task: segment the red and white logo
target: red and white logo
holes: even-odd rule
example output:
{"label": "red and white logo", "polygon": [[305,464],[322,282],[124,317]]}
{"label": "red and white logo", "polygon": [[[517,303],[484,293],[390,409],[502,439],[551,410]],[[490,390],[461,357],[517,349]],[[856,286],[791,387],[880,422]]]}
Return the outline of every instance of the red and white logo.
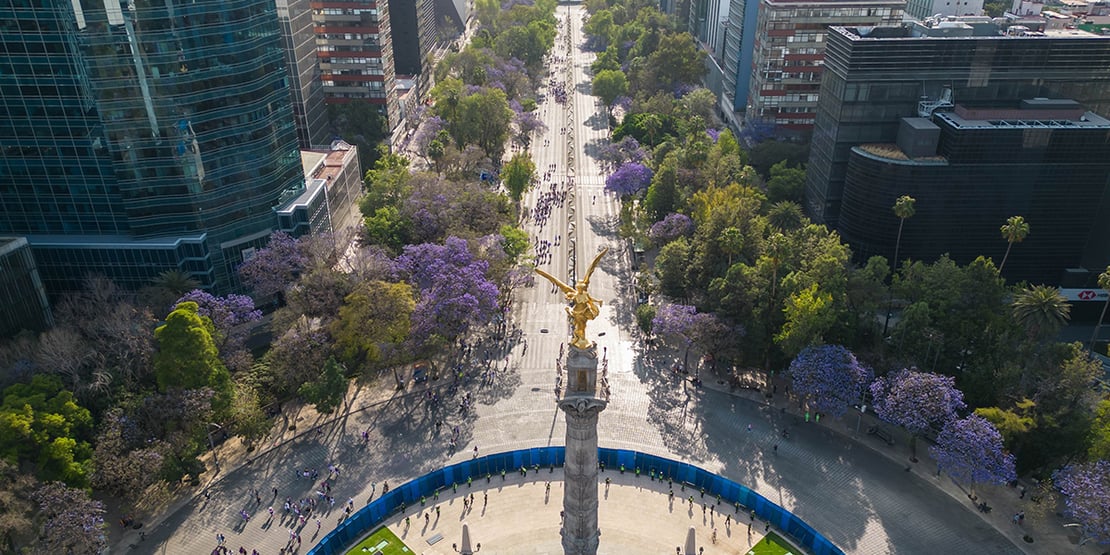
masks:
{"label": "red and white logo", "polygon": [[1077,296],[1079,300],[1094,300],[1096,297],[1096,292],[1092,290],[1083,290],[1078,293]]}

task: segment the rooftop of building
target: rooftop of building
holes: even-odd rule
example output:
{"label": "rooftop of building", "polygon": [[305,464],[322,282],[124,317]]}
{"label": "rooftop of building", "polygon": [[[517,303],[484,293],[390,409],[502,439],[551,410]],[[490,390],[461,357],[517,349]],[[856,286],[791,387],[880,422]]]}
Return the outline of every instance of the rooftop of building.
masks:
{"label": "rooftop of building", "polygon": [[907,155],[897,144],[891,143],[870,143],[854,146],[852,150],[870,158],[878,159],[884,161],[892,161],[899,164],[916,165],[944,166],[948,164],[948,159],[943,156],[932,156],[912,158]]}
{"label": "rooftop of building", "polygon": [[341,140],[335,140],[329,148],[302,150],[301,156],[305,177],[304,188],[281,204],[277,211],[280,215],[291,213],[299,207],[309,206],[313,200],[327,184],[332,182],[343,170],[352,158],[357,159],[357,151],[355,147]]}
{"label": "rooftop of building", "polygon": [[933,117],[955,128],[962,129],[1110,129],[1110,121],[1092,112],[1084,110],[1076,102],[1072,108],[1055,105],[1012,108],[969,108],[959,104],[950,112],[936,112]]}
{"label": "rooftop of building", "polygon": [[1076,28],[1046,29],[1043,23],[1045,19],[1040,17],[1012,19],[1004,18],[990,18],[983,16],[962,16],[937,19],[929,18],[924,22],[910,21],[897,26],[865,27],[831,27],[832,32],[839,33],[853,40],[888,40],[929,38],[940,39],[994,38],[1011,40],[1018,38],[1075,38],[1106,39],[1106,36]]}

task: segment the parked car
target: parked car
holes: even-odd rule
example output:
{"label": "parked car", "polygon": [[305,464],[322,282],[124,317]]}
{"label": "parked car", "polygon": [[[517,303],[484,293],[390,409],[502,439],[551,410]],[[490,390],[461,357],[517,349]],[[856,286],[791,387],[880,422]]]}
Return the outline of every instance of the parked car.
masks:
{"label": "parked car", "polygon": [[414,383],[422,383],[428,381],[429,367],[427,363],[418,363],[414,365],[413,374],[413,378]]}

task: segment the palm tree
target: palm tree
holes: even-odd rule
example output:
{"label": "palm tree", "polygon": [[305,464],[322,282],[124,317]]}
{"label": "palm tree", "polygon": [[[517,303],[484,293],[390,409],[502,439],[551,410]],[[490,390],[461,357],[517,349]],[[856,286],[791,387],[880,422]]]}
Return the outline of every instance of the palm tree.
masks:
{"label": "palm tree", "polygon": [[[915,199],[907,195],[903,195],[897,199],[893,207],[893,211],[900,220],[892,265],[892,276],[897,271],[901,237],[905,220],[911,217],[915,214]],[[888,306],[882,335],[885,337],[888,330],[891,315],[893,299],[893,283],[888,300]]]}
{"label": "palm tree", "polygon": [[1008,244],[1004,257],[998,269],[1000,275],[1004,267],[1013,244],[1024,240],[1029,233],[1030,229],[1028,224],[1022,216],[1012,216],[999,228],[1003,238],[1007,240]]}
{"label": "palm tree", "polygon": [[663,126],[663,122],[659,115],[654,113],[647,113],[642,116],[640,123],[647,134],[651,145],[655,147],[655,135],[660,131]]}
{"label": "palm tree", "polygon": [[1031,339],[1052,337],[1070,318],[1070,312],[1071,306],[1057,288],[1043,285],[1036,285],[1020,291],[1015,295],[1012,305],[1013,314],[1015,318],[1027,331]]}
{"label": "palm tree", "polygon": [[[1089,343],[1089,353],[1093,352],[1094,345],[1096,340],[1104,318],[1107,311],[1107,307],[1110,306],[1110,296],[1109,294],[1101,312],[1097,325],[1096,325]],[[1108,266],[1105,272],[1099,274],[1097,282],[1099,287],[1106,291],[1108,293],[1110,293],[1110,266]]]}
{"label": "palm tree", "polygon": [[199,281],[194,278],[189,274],[180,270],[168,270],[159,274],[152,282],[153,286],[159,288],[172,295],[181,296],[200,287]]}

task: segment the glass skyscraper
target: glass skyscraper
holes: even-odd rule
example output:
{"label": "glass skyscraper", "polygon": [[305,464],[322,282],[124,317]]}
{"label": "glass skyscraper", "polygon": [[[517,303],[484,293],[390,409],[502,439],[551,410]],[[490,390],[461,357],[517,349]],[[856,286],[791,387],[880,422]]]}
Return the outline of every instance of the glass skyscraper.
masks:
{"label": "glass skyscraper", "polygon": [[278,17],[273,0],[12,0],[0,6],[0,234],[27,236],[48,291],[74,289],[89,272],[103,274],[126,286],[141,286],[162,271],[175,269],[189,273],[205,286],[221,292],[234,287],[234,271],[245,255],[263,244],[276,223],[275,209],[302,191],[304,186]]}

